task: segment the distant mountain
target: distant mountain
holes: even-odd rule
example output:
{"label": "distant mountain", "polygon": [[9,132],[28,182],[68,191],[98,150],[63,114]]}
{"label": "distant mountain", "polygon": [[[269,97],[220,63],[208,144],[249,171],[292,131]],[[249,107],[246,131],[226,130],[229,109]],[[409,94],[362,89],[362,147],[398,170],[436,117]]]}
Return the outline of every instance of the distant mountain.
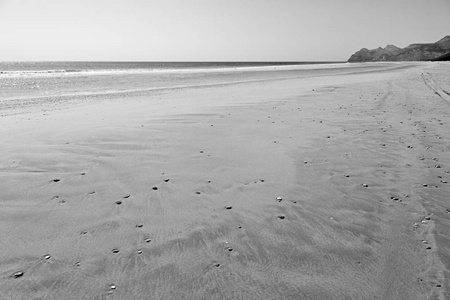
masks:
{"label": "distant mountain", "polygon": [[371,50],[364,48],[356,52],[349,58],[348,62],[361,62],[384,61],[426,61],[439,59],[440,60],[449,60],[448,55],[450,55],[450,35],[449,35],[435,43],[421,44],[412,44],[404,48],[400,48],[393,45],[388,45],[384,48],[379,47],[379,48]]}

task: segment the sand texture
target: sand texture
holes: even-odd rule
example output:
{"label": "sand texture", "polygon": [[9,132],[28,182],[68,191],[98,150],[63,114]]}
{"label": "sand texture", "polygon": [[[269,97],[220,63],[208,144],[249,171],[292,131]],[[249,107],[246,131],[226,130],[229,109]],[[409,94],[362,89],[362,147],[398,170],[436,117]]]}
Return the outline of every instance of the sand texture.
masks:
{"label": "sand texture", "polygon": [[124,97],[88,99],[78,104],[63,99],[57,102],[2,103],[3,115],[0,120],[0,299],[440,299],[450,299],[450,166],[450,63],[389,63],[360,65],[357,70],[332,70],[296,77],[294,72],[271,79],[250,78],[235,84],[220,84],[151,92]]}

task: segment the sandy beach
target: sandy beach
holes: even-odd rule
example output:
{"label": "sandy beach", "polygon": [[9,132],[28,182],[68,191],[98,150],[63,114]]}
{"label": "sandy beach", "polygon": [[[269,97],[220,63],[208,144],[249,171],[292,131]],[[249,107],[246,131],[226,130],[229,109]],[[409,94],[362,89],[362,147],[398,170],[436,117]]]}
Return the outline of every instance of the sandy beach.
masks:
{"label": "sandy beach", "polygon": [[0,101],[0,299],[440,299],[450,299],[450,79],[450,63],[371,63],[329,68],[258,71],[236,72],[201,84],[185,83],[174,89],[139,89],[112,97],[104,93],[74,102],[68,97]]}

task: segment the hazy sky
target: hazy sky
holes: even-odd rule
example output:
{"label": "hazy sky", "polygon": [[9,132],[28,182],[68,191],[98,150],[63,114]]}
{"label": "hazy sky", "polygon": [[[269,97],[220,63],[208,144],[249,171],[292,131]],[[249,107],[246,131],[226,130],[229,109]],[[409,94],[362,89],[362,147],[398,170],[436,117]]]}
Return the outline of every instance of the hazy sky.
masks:
{"label": "hazy sky", "polygon": [[143,0],[0,0],[0,61],[15,60],[72,60],[185,61],[345,61],[352,53],[363,47],[370,48],[392,44],[402,47],[418,42],[434,42],[450,34],[450,0]]}

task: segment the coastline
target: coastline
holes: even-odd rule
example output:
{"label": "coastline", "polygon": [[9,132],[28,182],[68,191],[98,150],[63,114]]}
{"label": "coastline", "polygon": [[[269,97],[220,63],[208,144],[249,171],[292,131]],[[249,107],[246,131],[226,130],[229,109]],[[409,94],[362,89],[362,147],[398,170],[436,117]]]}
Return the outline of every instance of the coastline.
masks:
{"label": "coastline", "polygon": [[[1,255],[0,296],[7,298],[111,298],[264,299],[444,299],[449,296],[450,245],[448,203],[450,173],[450,138],[449,105],[425,83],[421,73],[426,73],[440,89],[449,91],[444,79],[450,68],[448,63],[397,63],[375,68],[364,64],[362,71],[301,74],[296,77],[249,78],[247,82],[184,87],[108,99],[87,99],[77,102],[48,100],[45,112],[38,101],[25,109],[17,101],[14,113],[0,117],[1,184],[1,237],[4,249]],[[14,274],[20,271],[24,274],[15,279]]]}

